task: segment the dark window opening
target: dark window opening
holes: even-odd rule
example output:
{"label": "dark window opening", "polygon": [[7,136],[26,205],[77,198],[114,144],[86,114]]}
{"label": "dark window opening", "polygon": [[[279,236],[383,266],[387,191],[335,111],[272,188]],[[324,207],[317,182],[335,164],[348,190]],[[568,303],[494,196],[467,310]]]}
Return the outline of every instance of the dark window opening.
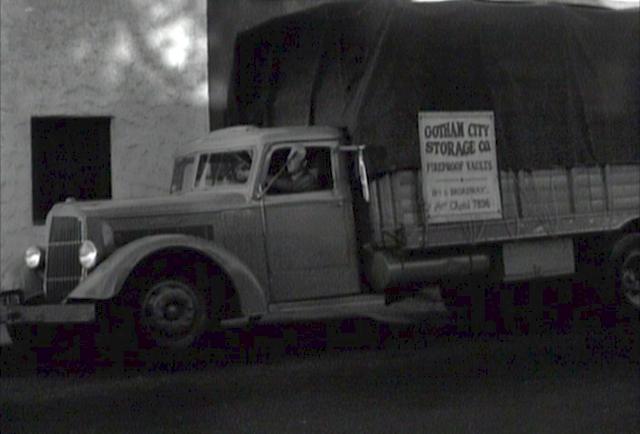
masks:
{"label": "dark window opening", "polygon": [[110,128],[110,117],[37,117],[31,119],[32,149],[32,216],[34,224],[43,224],[49,211],[54,204],[72,197],[77,200],[104,199],[111,199]]}

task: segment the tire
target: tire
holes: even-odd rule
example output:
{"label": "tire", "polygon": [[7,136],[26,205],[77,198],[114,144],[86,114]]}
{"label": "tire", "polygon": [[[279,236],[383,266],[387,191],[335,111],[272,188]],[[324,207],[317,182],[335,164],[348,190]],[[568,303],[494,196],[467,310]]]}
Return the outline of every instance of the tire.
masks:
{"label": "tire", "polygon": [[602,307],[601,323],[608,333],[613,332],[612,336],[616,351],[625,357],[637,359],[640,349],[640,234],[626,234],[616,242],[612,251],[610,268],[603,281],[604,289],[601,296]]}
{"label": "tire", "polygon": [[635,234],[629,236],[621,241],[627,241],[628,245],[614,262],[615,299],[618,304],[618,317],[622,320],[632,320],[637,323],[640,319],[640,234]]}
{"label": "tire", "polygon": [[135,313],[135,323],[140,349],[149,349],[153,348],[178,352],[192,347],[209,325],[209,317],[207,303],[201,291],[196,288],[193,284],[185,279],[170,277],[164,277],[150,284],[140,292]]}

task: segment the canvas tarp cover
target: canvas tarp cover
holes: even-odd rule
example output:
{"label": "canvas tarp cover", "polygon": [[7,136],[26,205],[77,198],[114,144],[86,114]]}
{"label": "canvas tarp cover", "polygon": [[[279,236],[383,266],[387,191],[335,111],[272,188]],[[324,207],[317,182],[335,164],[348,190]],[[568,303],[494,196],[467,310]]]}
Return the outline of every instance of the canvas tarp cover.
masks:
{"label": "canvas tarp cover", "polygon": [[354,143],[369,145],[368,156],[374,173],[395,169],[419,167],[418,111],[494,111],[499,167],[512,170],[640,161],[640,42],[637,10],[623,11],[560,5],[518,5],[464,1],[430,4],[367,1],[331,4],[272,20],[238,35],[228,103],[227,124],[252,124],[266,126],[299,125],[331,125],[346,128]]}

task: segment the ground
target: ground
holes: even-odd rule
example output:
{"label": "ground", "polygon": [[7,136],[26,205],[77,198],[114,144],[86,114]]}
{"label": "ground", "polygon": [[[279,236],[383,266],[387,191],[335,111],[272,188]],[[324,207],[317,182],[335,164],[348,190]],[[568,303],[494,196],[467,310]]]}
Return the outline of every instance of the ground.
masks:
{"label": "ground", "polygon": [[29,369],[8,365],[6,354],[0,383],[1,432],[154,433],[188,432],[193,433],[297,433],[301,432],[434,433],[587,433],[640,433],[640,344],[630,331],[603,327],[596,321],[573,320],[570,324],[551,324],[535,331],[514,331],[465,336],[435,328],[420,334],[405,328],[391,328],[363,319],[341,323],[310,323],[254,329],[251,335],[232,330],[227,338],[241,346],[220,350],[203,350],[187,362],[104,367],[78,364],[71,360],[60,359]]}

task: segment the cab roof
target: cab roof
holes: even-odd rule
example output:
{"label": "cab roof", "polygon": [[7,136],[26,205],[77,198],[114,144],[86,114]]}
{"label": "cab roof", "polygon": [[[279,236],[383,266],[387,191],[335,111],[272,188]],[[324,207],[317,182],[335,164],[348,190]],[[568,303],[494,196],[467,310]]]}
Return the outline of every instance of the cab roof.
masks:
{"label": "cab roof", "polygon": [[250,145],[261,145],[266,143],[294,141],[331,140],[342,138],[342,133],[338,128],[322,126],[304,126],[276,127],[262,128],[250,125],[242,125],[216,130],[211,132],[207,135],[184,145],[178,151],[179,154],[188,154],[193,152],[213,150],[241,148]]}

